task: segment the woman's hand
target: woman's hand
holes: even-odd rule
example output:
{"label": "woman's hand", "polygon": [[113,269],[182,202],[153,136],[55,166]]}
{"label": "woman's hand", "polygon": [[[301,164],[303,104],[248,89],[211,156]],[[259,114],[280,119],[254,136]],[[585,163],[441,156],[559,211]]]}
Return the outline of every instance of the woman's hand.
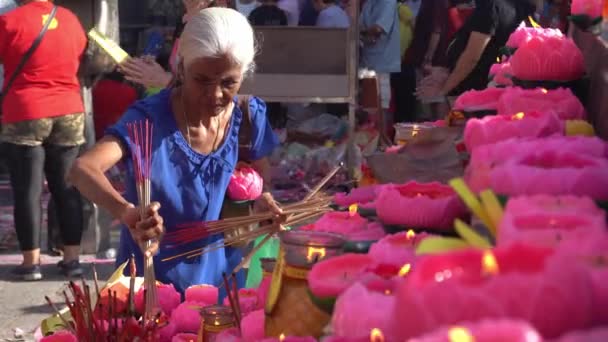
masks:
{"label": "woman's hand", "polygon": [[[127,226],[135,242],[142,247],[145,257],[149,257],[155,255],[159,248],[160,241],[164,233],[163,220],[159,214],[160,204],[157,202],[153,202],[146,208],[144,218],[141,217],[139,208],[135,207],[134,205],[130,204],[125,208],[120,218],[123,223]],[[150,247],[144,250],[143,248],[149,240],[151,243]]]}
{"label": "woman's hand", "polygon": [[124,74],[126,79],[132,82],[148,87],[163,88],[167,87],[172,79],[172,74],[166,71],[153,59],[144,57],[140,58],[130,58],[120,65],[120,71]]}
{"label": "woman's hand", "polygon": [[282,210],[274,199],[270,192],[264,192],[254,203],[254,212],[262,212],[269,211],[275,214],[275,223],[281,223],[285,221]]}

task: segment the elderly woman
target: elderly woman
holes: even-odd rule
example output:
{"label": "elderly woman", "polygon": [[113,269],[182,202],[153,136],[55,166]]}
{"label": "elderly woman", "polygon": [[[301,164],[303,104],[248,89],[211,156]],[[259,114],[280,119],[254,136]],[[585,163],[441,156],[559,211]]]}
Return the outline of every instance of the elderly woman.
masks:
{"label": "elderly woman", "polygon": [[[184,251],[203,247],[223,239],[222,235],[215,235],[179,248],[167,248],[162,241],[163,231],[170,231],[180,224],[218,219],[230,177],[235,168],[240,153],[246,153],[265,181],[265,185],[269,184],[269,165],[266,158],[279,143],[266,118],[266,106],[260,99],[251,97],[249,101],[249,117],[241,111],[237,103],[236,95],[245,76],[252,70],[255,51],[253,30],[245,17],[235,10],[224,8],[207,8],[191,17],[184,29],[179,50],[178,80],[177,85],[139,102],[130,108],[117,124],[107,130],[107,135],[94,148],[77,160],[71,172],[70,179],[89,199],[106,209],[124,223],[117,262],[122,263],[134,254],[141,271],[143,255],[138,246],[147,241],[158,241],[145,251],[146,255],[155,255],[155,270],[158,281],[172,284],[181,291],[194,284],[220,284],[222,272],[230,272],[242,259],[240,250],[232,248],[222,248],[192,259],[183,258],[166,262],[161,260]],[[120,161],[127,163],[128,169],[132,171],[127,124],[148,119],[154,126],[152,141],[151,199],[155,201],[147,209],[145,217],[140,217],[139,212],[134,206],[137,200],[133,173],[128,175],[128,189],[125,198],[112,188],[104,172]],[[280,210],[269,193],[264,193],[257,202],[279,214]],[[251,139],[245,152],[239,142],[240,130],[245,124],[249,127]]]}

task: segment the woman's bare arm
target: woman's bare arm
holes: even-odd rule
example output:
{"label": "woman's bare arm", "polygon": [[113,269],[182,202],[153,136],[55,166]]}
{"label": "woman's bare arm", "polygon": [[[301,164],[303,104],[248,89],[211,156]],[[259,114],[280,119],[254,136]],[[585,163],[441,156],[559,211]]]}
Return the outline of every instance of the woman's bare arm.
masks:
{"label": "woman's bare arm", "polygon": [[479,61],[483,53],[491,38],[491,36],[477,32],[471,32],[466,48],[460,56],[454,69],[449,76],[441,90],[441,94],[447,94],[461,83],[473,70]]}
{"label": "woman's bare arm", "polygon": [[72,184],[88,199],[109,211],[114,218],[122,219],[124,213],[126,209],[132,206],[121,194],[116,191],[104,173],[120,161],[124,155],[121,143],[117,138],[110,136],[106,136],[101,140],[90,150],[75,161],[68,175],[68,181]]}

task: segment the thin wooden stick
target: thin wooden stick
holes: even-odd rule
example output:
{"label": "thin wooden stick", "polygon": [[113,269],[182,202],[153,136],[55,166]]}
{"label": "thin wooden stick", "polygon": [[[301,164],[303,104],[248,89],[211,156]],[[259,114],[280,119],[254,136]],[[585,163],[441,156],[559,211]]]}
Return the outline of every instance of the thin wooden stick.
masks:
{"label": "thin wooden stick", "polygon": [[227,296],[232,310],[236,325],[238,330],[241,331],[241,323],[238,317],[238,316],[235,305],[234,299],[231,294],[231,287],[229,286],[228,279],[225,272],[222,275],[224,286],[226,290]]}
{"label": "thin wooden stick", "polygon": [[235,302],[235,306],[237,310],[237,316],[240,323],[242,316],[238,291],[238,286],[237,282],[236,273],[232,273],[232,281],[234,294]]}
{"label": "thin wooden stick", "polygon": [[66,329],[67,329],[73,333],[75,333],[75,331],[72,326],[63,315],[57,307],[53,302],[48,296],[45,296],[45,299],[47,302],[55,312],[58,317],[59,317]]}
{"label": "thin wooden stick", "polygon": [[94,283],[96,294],[97,301],[99,300],[100,296],[100,292],[98,280],[98,276],[95,262],[93,262],[92,265],[92,269],[93,273]]}

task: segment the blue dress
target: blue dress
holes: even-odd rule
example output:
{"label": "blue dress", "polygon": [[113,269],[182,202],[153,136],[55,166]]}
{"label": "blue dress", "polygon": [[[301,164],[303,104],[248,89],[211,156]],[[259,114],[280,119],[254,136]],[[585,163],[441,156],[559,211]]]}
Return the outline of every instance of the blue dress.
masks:
{"label": "blue dress", "polygon": [[[207,155],[200,154],[192,149],[178,128],[172,111],[170,98],[171,90],[167,89],[155,95],[138,102],[128,109],[119,122],[107,129],[106,133],[118,137],[125,147],[130,146],[131,142],[128,135],[127,123],[148,119],[153,125],[151,172],[151,200],[161,203],[160,215],[163,217],[166,230],[170,231],[180,224],[198,221],[218,220],[228,183],[238,160],[238,133],[244,115],[235,103],[229,127],[224,141],[217,150]],[[184,246],[172,247],[161,244],[160,251],[154,260],[157,281],[173,284],[182,294],[190,285],[205,284],[217,285],[221,284],[223,272],[230,272],[243,259],[240,250],[233,248],[221,248],[199,257],[189,259],[181,258],[165,262],[161,259],[199,248],[223,239],[223,235],[219,234]],[[261,100],[252,96],[249,104],[252,130],[251,159],[256,160],[268,156],[279,143],[266,117],[266,104]],[[124,263],[132,254],[136,256],[138,275],[143,272],[143,257],[140,249],[131,237],[126,227],[121,230],[120,244],[117,260],[117,265]],[[130,155],[125,155],[123,161],[127,169],[126,186],[126,199],[134,204],[138,204]],[[244,274],[239,277],[239,288],[244,284]],[[220,293],[221,299],[225,295]]]}

